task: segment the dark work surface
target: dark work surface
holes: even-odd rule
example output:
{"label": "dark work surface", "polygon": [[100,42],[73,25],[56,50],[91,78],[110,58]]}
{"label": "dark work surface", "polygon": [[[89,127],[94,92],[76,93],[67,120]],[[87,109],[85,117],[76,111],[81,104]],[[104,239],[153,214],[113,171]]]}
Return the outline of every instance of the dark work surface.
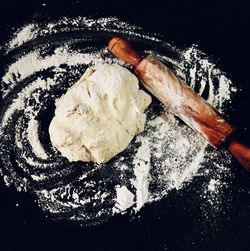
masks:
{"label": "dark work surface", "polygon": [[[173,192],[160,202],[148,205],[141,211],[139,218],[131,219],[127,216],[114,217],[111,221],[102,225],[90,228],[82,228],[78,226],[55,222],[46,217],[40,211],[29,194],[17,193],[14,189],[5,187],[3,180],[0,184],[0,250],[165,250],[250,250],[250,175],[234,161],[232,168],[235,177],[230,188],[223,213],[216,217],[204,218],[200,209],[196,204],[196,192],[199,188],[201,182],[198,177],[192,182],[192,186],[187,186],[180,192]],[[248,121],[250,105],[249,97],[250,93],[249,74],[250,16],[250,4],[249,0],[193,1],[145,1],[141,2],[133,1],[115,1],[111,2],[103,1],[99,3],[95,1],[35,1],[31,2],[7,0],[1,2],[0,13],[0,41],[4,41],[10,33],[11,27],[17,27],[35,17],[37,20],[45,18],[54,18],[66,15],[77,15],[116,16],[124,20],[142,27],[149,31],[163,34],[167,41],[171,41],[181,47],[197,44],[202,51],[209,55],[217,62],[217,66],[227,72],[229,76],[242,90],[236,98],[234,109],[229,112],[231,121],[238,127],[242,137],[250,144],[250,121]],[[47,3],[44,8],[41,3]]]}

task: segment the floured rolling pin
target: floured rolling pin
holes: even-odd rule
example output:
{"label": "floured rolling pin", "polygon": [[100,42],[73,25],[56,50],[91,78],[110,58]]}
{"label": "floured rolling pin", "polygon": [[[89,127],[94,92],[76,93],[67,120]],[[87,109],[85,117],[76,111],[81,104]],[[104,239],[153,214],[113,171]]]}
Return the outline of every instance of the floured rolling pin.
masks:
{"label": "floured rolling pin", "polygon": [[210,144],[216,148],[223,147],[227,147],[246,170],[250,171],[250,148],[249,148],[241,143],[236,139],[235,127],[228,123],[219,112],[203,99],[186,84],[180,79],[167,67],[151,54],[142,59],[138,53],[133,49],[129,42],[119,37],[114,37],[109,41],[108,48],[116,57],[131,65],[135,68],[134,72],[140,80],[143,85],[147,89],[165,105],[171,109],[188,125],[203,136]]}

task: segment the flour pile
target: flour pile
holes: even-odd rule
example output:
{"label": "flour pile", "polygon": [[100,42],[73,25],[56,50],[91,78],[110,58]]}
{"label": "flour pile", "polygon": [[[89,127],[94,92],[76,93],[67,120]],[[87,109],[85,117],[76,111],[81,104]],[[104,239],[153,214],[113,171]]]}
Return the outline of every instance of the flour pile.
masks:
{"label": "flour pile", "polygon": [[[82,74],[89,66],[94,68],[105,63],[124,64],[113,57],[106,49],[106,41],[114,33],[129,37],[131,41],[140,39],[144,41],[143,51],[139,49],[141,54],[152,53],[173,70],[177,75],[188,83],[201,95],[222,112],[224,108],[230,101],[232,93],[236,91],[231,81],[195,47],[182,50],[164,42],[156,36],[144,34],[142,30],[112,17],[95,19],[80,17],[76,18],[64,18],[54,23],[28,24],[18,30],[6,46],[2,61],[5,66],[1,81],[4,105],[1,111],[0,151],[1,167],[0,171],[7,185],[14,185],[18,191],[28,191],[36,194],[39,206],[56,219],[64,219],[78,221],[86,225],[98,224],[118,213],[137,212],[147,203],[160,200],[173,189],[180,189],[197,175],[206,177],[210,182],[204,187],[204,198],[215,205],[224,183],[219,181],[230,176],[230,157],[225,151],[215,151],[201,138],[155,99],[147,111],[147,119],[144,132],[135,138],[125,151],[119,154],[109,162],[101,165],[79,162],[71,163],[60,155],[50,142],[48,131],[49,124],[54,114],[54,103]],[[161,50],[151,50],[152,40],[156,47],[160,45]],[[97,43],[96,34],[99,34]],[[53,43],[47,43],[53,39]]]}

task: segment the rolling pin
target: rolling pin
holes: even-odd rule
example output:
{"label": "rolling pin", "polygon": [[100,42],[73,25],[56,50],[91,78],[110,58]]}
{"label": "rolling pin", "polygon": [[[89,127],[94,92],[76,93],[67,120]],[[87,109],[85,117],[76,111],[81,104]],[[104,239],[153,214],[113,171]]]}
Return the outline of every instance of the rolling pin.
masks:
{"label": "rolling pin", "polygon": [[143,58],[137,53],[128,41],[120,37],[113,37],[108,44],[109,49],[116,57],[133,66],[135,75],[139,78],[141,84],[165,105],[169,108],[190,127],[199,133],[215,148],[225,147],[229,149],[239,162],[246,170],[250,171],[250,148],[238,141],[235,132],[235,127],[225,120],[221,114],[178,77],[166,66],[162,63],[153,55],[149,55]]}

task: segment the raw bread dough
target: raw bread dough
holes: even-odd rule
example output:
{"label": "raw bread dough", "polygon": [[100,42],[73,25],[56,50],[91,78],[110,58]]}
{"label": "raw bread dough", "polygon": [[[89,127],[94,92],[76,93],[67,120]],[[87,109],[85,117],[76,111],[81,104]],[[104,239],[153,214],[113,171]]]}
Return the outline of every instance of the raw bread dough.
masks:
{"label": "raw bread dough", "polygon": [[123,151],[131,141],[135,135],[143,131],[146,118],[144,111],[151,102],[151,97],[143,91],[139,90],[138,79],[127,69],[116,64],[111,65],[105,64],[94,70],[89,67],[79,81],[67,90],[66,94],[62,95],[56,102],[55,116],[52,120],[49,128],[49,132],[52,144],[66,157],[71,161],[91,161],[99,163],[105,163],[117,154]]}

